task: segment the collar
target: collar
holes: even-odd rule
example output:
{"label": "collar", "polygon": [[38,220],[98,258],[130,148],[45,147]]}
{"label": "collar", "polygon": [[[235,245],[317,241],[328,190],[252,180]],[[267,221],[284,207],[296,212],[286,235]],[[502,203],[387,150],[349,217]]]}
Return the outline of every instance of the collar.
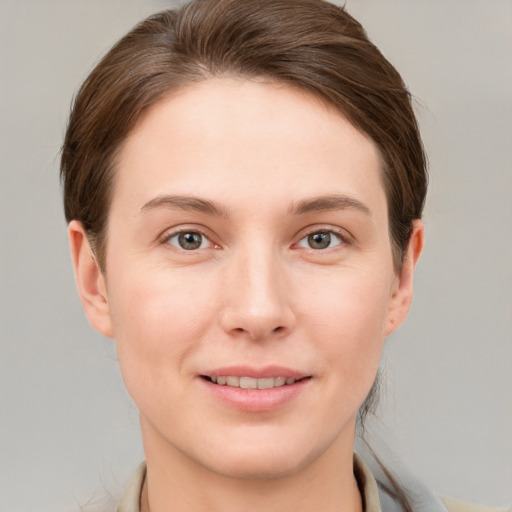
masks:
{"label": "collar", "polygon": [[[365,512],[382,512],[381,509],[377,483],[370,470],[357,454],[354,454],[354,473],[363,499],[363,503]],[[144,461],[137,469],[130,482],[117,508],[117,512],[141,512],[140,499],[143,486],[146,476],[146,465]]]}
{"label": "collar", "polygon": [[146,463],[144,462],[140,464],[132,478],[115,512],[140,512],[141,508],[140,501],[143,486],[146,476]]}

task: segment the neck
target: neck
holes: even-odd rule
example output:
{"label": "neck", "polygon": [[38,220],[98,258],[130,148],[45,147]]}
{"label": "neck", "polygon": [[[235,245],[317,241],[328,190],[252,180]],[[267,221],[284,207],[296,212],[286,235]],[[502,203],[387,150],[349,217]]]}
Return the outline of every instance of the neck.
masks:
{"label": "neck", "polygon": [[146,424],[143,429],[147,468],[147,475],[141,499],[141,512],[165,512],[171,509],[176,512],[198,512],[206,510],[213,512],[262,512],[309,512],[316,509],[325,512],[362,512],[362,501],[353,472],[353,428],[351,439],[339,438],[312,462],[305,463],[303,467],[282,476],[266,478],[238,478],[217,473],[191,459],[154,434]]}

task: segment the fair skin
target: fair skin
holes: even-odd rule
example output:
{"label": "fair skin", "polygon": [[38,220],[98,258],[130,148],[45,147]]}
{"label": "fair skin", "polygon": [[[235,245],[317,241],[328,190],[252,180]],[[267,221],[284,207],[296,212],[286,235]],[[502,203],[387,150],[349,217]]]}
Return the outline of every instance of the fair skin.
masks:
{"label": "fair skin", "polygon": [[[142,509],[153,512],[176,511],[359,511],[362,505],[351,467],[356,415],[375,378],[384,339],[404,321],[411,302],[413,270],[423,244],[423,226],[416,220],[401,272],[394,272],[379,154],[373,142],[359,132],[337,112],[309,94],[285,85],[230,79],[215,79],[196,84],[174,93],[146,112],[129,136],[120,154],[109,216],[105,272],[99,270],[80,222],[70,222],[69,233],[78,286],[87,316],[95,329],[116,341],[123,378],[140,414],[148,471]],[[241,389],[235,377],[243,377],[244,384],[269,389]]]}

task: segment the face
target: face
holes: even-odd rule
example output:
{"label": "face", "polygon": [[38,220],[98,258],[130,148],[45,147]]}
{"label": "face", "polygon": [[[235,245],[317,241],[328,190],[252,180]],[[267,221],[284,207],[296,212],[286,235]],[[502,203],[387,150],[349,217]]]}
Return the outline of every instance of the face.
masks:
{"label": "face", "polygon": [[[285,85],[221,79],[195,84],[167,98],[146,113],[126,141],[119,158],[108,227],[106,269],[89,288],[90,296],[83,301],[93,326],[116,341],[121,369],[128,390],[140,411],[146,448],[178,453],[189,462],[227,476],[289,475],[333,452],[352,447],[356,413],[374,381],[385,337],[403,321],[410,301],[410,279],[394,273],[379,155],[374,144],[337,113],[314,97]],[[80,282],[80,256],[76,256],[77,277]],[[83,280],[94,281],[92,268]]]}

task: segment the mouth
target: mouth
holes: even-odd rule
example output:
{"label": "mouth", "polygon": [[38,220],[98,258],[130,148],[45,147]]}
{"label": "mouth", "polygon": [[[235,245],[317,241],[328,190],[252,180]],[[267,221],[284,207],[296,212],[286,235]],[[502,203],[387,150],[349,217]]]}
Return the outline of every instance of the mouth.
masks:
{"label": "mouth", "polygon": [[225,386],[234,388],[249,389],[255,389],[264,390],[293,385],[293,384],[312,378],[309,376],[298,378],[287,377],[281,376],[260,378],[256,378],[245,376],[213,376],[201,375],[202,378],[210,382],[219,386]]}
{"label": "mouth", "polygon": [[199,375],[201,381],[206,385],[206,389],[221,403],[244,412],[256,413],[276,411],[287,405],[291,404],[301,396],[309,386],[314,376],[290,368],[279,366],[269,366],[257,368],[242,365],[213,369]]}

